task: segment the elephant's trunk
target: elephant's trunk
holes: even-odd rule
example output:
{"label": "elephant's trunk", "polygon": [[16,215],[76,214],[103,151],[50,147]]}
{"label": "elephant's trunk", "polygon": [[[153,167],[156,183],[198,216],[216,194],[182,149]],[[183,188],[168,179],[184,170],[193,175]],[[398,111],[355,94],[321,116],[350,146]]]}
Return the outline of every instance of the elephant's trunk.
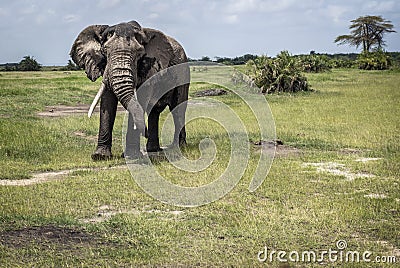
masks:
{"label": "elephant's trunk", "polygon": [[111,55],[109,61],[111,62],[110,67],[107,74],[107,78],[110,85],[112,89],[123,106],[123,107],[127,109],[128,103],[135,97],[136,83],[136,79],[137,77],[136,72],[136,68],[133,56],[127,53],[117,53]]}
{"label": "elephant's trunk", "polygon": [[137,59],[133,53],[123,53],[119,52],[111,55],[109,60],[111,64],[107,72],[107,76],[108,82],[119,101],[125,109],[127,109],[133,116],[134,121],[135,125],[143,134],[145,133],[144,112],[137,99],[136,95],[137,73]]}

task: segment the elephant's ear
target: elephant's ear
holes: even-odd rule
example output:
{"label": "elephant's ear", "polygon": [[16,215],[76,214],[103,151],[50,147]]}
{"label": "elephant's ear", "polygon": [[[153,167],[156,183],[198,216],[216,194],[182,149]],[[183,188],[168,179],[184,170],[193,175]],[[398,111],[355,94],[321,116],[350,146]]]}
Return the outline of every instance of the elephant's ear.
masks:
{"label": "elephant's ear", "polygon": [[86,28],[79,34],[72,47],[70,53],[72,60],[80,67],[85,69],[87,76],[90,80],[94,81],[103,74],[105,67],[106,63],[106,59],[101,50],[102,38],[102,33],[110,26],[106,25],[93,25]]}
{"label": "elephant's ear", "polygon": [[144,41],[143,39],[145,50],[146,56],[151,58],[155,58],[160,69],[164,69],[169,67],[171,59],[173,58],[173,48],[170,42],[168,37],[160,31],[148,28],[143,28],[144,36]]}

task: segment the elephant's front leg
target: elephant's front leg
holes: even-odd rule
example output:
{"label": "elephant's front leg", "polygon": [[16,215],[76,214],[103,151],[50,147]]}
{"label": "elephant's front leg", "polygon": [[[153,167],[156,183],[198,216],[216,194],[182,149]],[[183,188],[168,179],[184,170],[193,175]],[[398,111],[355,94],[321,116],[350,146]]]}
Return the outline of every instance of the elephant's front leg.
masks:
{"label": "elephant's front leg", "polygon": [[111,150],[112,144],[112,132],[115,119],[118,102],[117,98],[114,93],[110,90],[105,90],[101,98],[100,111],[100,122],[98,139],[98,143],[96,151],[92,155],[92,160],[106,160],[112,158],[112,154]]}
{"label": "elephant's front leg", "polygon": [[139,129],[135,129],[133,117],[130,113],[128,119],[128,124],[126,137],[125,150],[123,156],[124,157],[130,159],[137,159],[142,157],[143,156],[141,152],[140,151],[140,131]]}
{"label": "elephant's front leg", "polygon": [[160,151],[162,150],[159,143],[159,135],[158,130],[159,132],[159,119],[160,113],[157,109],[153,109],[149,114],[148,121],[148,140],[146,146],[146,151],[149,152],[155,152]]}

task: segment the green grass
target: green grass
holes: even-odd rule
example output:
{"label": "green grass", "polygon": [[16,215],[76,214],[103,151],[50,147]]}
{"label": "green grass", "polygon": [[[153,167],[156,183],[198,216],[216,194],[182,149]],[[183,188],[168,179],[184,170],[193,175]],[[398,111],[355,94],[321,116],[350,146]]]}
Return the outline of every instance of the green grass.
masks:
{"label": "green grass", "polygon": [[[55,119],[37,117],[37,112],[46,111],[46,106],[67,105],[74,105],[90,103],[100,83],[89,83],[82,72],[74,72],[70,74],[62,72],[13,72],[11,73],[2,73],[0,80],[0,130],[1,148],[0,179],[18,179],[27,178],[33,172],[38,171],[57,170],[76,167],[95,166],[87,156],[93,151],[94,145],[75,135],[76,132],[82,132],[88,135],[96,135],[98,126],[98,116],[89,120],[82,115]],[[121,147],[121,142],[116,141],[116,148]]]}
{"label": "green grass", "polygon": [[[278,138],[287,146],[298,148],[297,152],[276,158],[268,175],[261,187],[251,194],[247,189],[260,154],[252,145],[248,168],[236,188],[222,199],[210,204],[195,208],[180,208],[160,203],[144,193],[125,169],[100,169],[74,172],[62,179],[28,186],[0,186],[0,267],[31,266],[49,267],[60,266],[235,266],[252,267],[269,265],[257,262],[257,253],[267,246],[270,250],[299,251],[336,249],[336,240],[347,240],[349,250],[371,251],[374,255],[394,255],[393,249],[400,247],[400,193],[399,188],[400,166],[399,86],[400,78],[399,73],[386,71],[376,72],[343,69],[321,74],[306,74],[314,92],[266,96],[274,116]],[[90,103],[100,83],[91,83],[82,72],[34,72],[30,73],[0,73],[0,180],[17,180],[31,177],[34,172],[77,168],[114,166],[125,163],[120,159],[98,163],[90,161],[90,155],[95,147],[95,141],[75,135],[78,131],[88,136],[96,136],[98,126],[98,115],[88,119],[85,114],[59,118],[40,118],[35,113],[45,110],[45,106]],[[226,168],[230,153],[228,135],[221,125],[206,119],[200,119],[190,123],[187,127],[189,145],[183,152],[190,159],[196,159],[201,155],[197,144],[206,136],[213,139],[218,149],[215,161],[208,169],[197,173],[189,173],[178,170],[164,160],[155,164],[157,170],[174,183],[186,186],[201,185],[211,181]],[[68,237],[53,240],[40,233],[34,240],[26,232],[9,240],[8,232],[22,230],[30,230],[33,226],[72,229],[86,234],[89,240],[80,242]],[[254,119],[240,100],[231,94],[214,98],[229,105],[245,122],[251,140],[256,141],[258,137]],[[351,173],[373,174],[374,176],[349,180],[342,176],[324,172],[320,173],[313,167],[305,167],[303,163],[324,163],[333,162],[345,165],[343,169]],[[121,128],[123,116],[119,115],[116,124],[113,150],[116,155],[121,152]],[[196,73],[200,80],[219,75],[211,66],[208,71]],[[345,267],[377,267],[377,263],[337,263]],[[191,99],[194,92],[211,87],[204,83],[194,83],[191,87]],[[381,160],[365,162],[355,161],[362,157],[375,157]],[[322,266],[315,263],[296,263],[301,266]],[[100,213],[105,221],[86,221],[99,218]],[[271,264],[277,267],[281,264],[276,261]],[[324,262],[323,267],[335,265]],[[209,107],[205,107],[211,113],[215,112]],[[383,198],[371,198],[375,194]]]}

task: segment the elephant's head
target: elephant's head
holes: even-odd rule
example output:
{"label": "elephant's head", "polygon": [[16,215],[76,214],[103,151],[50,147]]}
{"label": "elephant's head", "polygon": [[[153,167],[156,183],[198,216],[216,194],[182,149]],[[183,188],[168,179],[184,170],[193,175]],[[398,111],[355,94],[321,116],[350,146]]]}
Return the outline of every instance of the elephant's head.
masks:
{"label": "elephant's head", "polygon": [[[135,21],[118,24],[113,26],[103,25],[93,25],[86,28],[79,34],[72,47],[70,54],[73,60],[79,67],[84,68],[88,78],[93,81],[103,75],[103,84],[97,96],[97,101],[93,101],[95,106],[104,89],[104,85],[113,91],[121,103],[128,111],[132,113],[136,124],[142,130],[144,130],[144,113],[136,98],[136,89],[143,80],[149,71],[142,72],[144,67],[154,70],[152,72],[168,67],[169,62],[172,57],[173,50],[167,36],[156,30],[143,28]],[[150,61],[152,66],[148,66]]]}

